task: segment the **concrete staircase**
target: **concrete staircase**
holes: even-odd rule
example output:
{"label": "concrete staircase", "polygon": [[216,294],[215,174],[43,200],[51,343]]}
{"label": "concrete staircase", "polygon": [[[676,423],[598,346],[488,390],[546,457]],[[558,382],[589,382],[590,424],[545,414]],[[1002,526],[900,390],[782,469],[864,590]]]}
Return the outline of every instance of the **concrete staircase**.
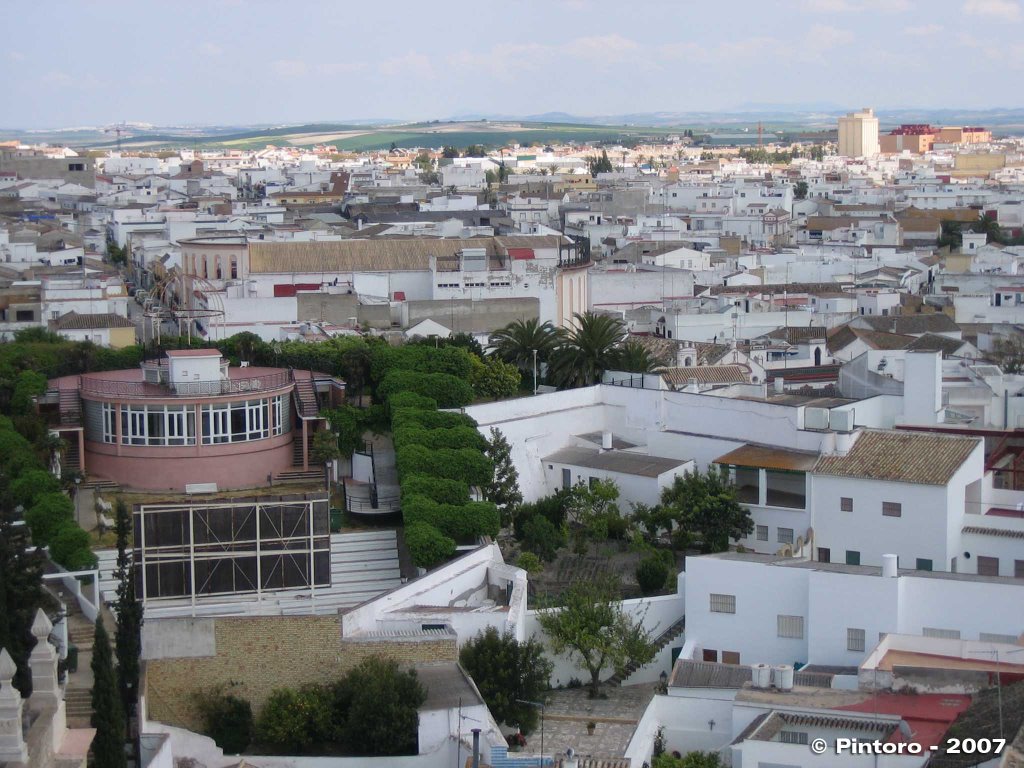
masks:
{"label": "concrete staircase", "polygon": [[311,378],[295,376],[293,371],[295,386],[294,394],[298,412],[301,417],[316,417],[319,412],[319,408],[316,393]]}
{"label": "concrete staircase", "polygon": [[90,664],[94,645],[94,625],[81,612],[76,600],[72,599],[67,602],[67,615],[69,644],[76,646],[78,650],[78,673],[69,674],[64,696],[65,700],[68,726],[74,728],[89,727],[92,715],[91,692],[91,672],[88,668]]}
{"label": "concrete staircase", "polygon": [[77,426],[81,424],[81,401],[78,389],[62,388],[58,390],[58,398],[60,418],[60,422],[62,426]]}
{"label": "concrete staircase", "polygon": [[[655,652],[657,653],[664,649],[665,647],[683,633],[685,629],[685,617],[684,617],[669,627],[660,635],[654,640]],[[634,673],[641,666],[631,662],[625,667],[617,671],[614,675],[605,682],[606,685],[615,686],[619,686]]]}

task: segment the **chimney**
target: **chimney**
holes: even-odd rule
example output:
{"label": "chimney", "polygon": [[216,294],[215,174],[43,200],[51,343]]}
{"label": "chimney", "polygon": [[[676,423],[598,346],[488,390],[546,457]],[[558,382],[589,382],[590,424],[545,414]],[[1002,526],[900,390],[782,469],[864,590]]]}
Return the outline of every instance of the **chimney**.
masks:
{"label": "chimney", "polygon": [[785,382],[783,377],[779,376],[774,379],[774,390],[775,394],[783,394],[784,390]]}
{"label": "chimney", "polygon": [[613,444],[613,437],[610,431],[606,430],[602,432],[602,451],[608,451],[612,450]]}
{"label": "chimney", "polygon": [[898,575],[898,556],[894,554],[885,554],[881,557],[883,562],[882,569],[882,576],[888,578],[896,578]]}
{"label": "chimney", "polygon": [[687,384],[684,390],[689,393],[699,393],[700,391],[696,377],[691,377],[687,379]]}
{"label": "chimney", "polygon": [[480,764],[480,738],[481,728],[475,728],[471,730],[473,735],[472,758],[472,768],[479,768]]}

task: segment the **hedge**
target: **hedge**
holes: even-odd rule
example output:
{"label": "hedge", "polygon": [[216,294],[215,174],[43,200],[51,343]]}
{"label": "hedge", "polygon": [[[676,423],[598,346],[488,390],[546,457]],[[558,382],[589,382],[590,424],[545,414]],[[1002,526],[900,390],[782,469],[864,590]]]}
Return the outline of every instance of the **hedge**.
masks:
{"label": "hedge", "polygon": [[436,503],[462,505],[469,501],[469,489],[467,484],[460,481],[434,477],[423,474],[410,474],[401,484],[402,497],[417,495],[428,498]]}
{"label": "hedge", "polygon": [[11,482],[10,487],[12,499],[16,505],[21,505],[25,508],[29,508],[38,497],[46,493],[61,492],[61,486],[59,480],[50,473],[42,469],[32,469],[25,472]]}
{"label": "hedge", "polygon": [[421,345],[405,345],[398,347],[381,346],[373,350],[370,368],[371,379],[379,383],[394,371],[408,371],[423,374],[443,373],[464,380],[468,380],[472,366],[472,354],[465,349],[448,346],[436,349],[432,347]]}
{"label": "hedge", "polygon": [[444,535],[432,525],[420,522],[406,524],[404,531],[405,542],[415,565],[425,568],[430,568],[448,559],[455,553],[456,545],[454,540]]}
{"label": "hedge", "polygon": [[96,567],[97,559],[90,547],[90,538],[88,533],[81,528],[72,520],[67,520],[60,527],[50,544],[50,553],[53,560],[71,571],[86,569]]}
{"label": "hedge", "polygon": [[461,505],[439,504],[424,496],[412,494],[403,497],[403,513],[407,524],[424,523],[432,525],[445,535],[462,542],[471,541],[482,535],[496,536],[500,527],[500,515],[496,506],[490,502],[471,502]]}
{"label": "hedge", "polygon": [[469,448],[457,449],[432,449],[419,445],[408,445],[396,450],[396,464],[400,478],[410,474],[422,474],[463,481],[472,486],[483,486],[488,484],[493,476],[493,464],[489,458],[478,450]]}
{"label": "hedge", "polygon": [[393,431],[393,441],[396,448],[400,448],[408,445],[419,445],[429,448],[436,449],[447,448],[451,449],[472,448],[482,452],[486,450],[487,444],[486,440],[476,429],[469,427],[457,427],[449,429],[427,429],[413,425],[397,427]]}
{"label": "hedge", "polygon": [[476,422],[470,417],[463,414],[403,407],[398,409],[393,409],[392,416],[392,428],[396,429],[402,426],[413,425],[429,429],[444,429],[455,428],[464,426],[476,428]]}
{"label": "hedge", "polygon": [[394,393],[388,399],[388,407],[392,410],[400,408],[413,408],[431,410],[436,410],[438,406],[436,401],[432,398],[421,395],[411,391]]}
{"label": "hedge", "polygon": [[425,373],[403,370],[394,370],[385,375],[377,390],[379,396],[386,401],[391,395],[403,392],[411,392],[434,400],[439,408],[455,408],[464,406],[474,401],[475,395],[472,387],[466,379],[443,373]]}

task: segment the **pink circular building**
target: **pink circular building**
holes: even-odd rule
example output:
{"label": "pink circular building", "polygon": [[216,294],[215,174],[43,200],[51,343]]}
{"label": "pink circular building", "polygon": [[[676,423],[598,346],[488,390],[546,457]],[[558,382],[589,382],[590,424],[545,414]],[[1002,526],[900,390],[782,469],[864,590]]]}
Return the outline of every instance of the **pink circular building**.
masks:
{"label": "pink circular building", "polygon": [[226,489],[266,486],[281,473],[316,470],[322,474],[322,467],[310,467],[309,440],[320,422],[319,409],[343,398],[345,383],[326,375],[288,369],[256,367],[230,367],[217,350],[170,350],[162,360],[143,362],[139,368],[66,377],[51,381],[49,402],[58,404],[60,426],[55,428],[70,445],[64,461],[94,477],[108,480],[129,489],[186,491],[186,486]]}

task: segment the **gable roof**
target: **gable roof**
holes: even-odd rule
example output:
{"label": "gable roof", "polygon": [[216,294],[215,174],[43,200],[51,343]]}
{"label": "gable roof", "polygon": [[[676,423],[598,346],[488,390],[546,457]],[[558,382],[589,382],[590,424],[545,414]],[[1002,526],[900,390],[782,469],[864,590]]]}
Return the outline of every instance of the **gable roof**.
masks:
{"label": "gable roof", "polygon": [[880,316],[859,316],[850,322],[855,327],[868,327],[872,330],[905,335],[921,335],[927,333],[946,333],[960,331],[959,327],[954,320],[944,313],[933,313],[929,314],[916,314]]}
{"label": "gable roof", "polygon": [[928,485],[946,485],[955,473],[981,443],[980,439],[918,432],[869,430],[860,434],[850,451],[845,456],[835,455],[822,456],[813,469],[814,474],[872,479]]}
{"label": "gable roof", "polygon": [[657,371],[664,381],[673,387],[686,386],[691,378],[702,384],[741,383],[748,383],[748,371],[741,365],[705,365],[701,366],[662,368]]}
{"label": "gable roof", "polygon": [[113,313],[82,314],[72,311],[58,318],[54,323],[54,329],[59,330],[79,330],[134,327],[134,323],[126,318]]}

